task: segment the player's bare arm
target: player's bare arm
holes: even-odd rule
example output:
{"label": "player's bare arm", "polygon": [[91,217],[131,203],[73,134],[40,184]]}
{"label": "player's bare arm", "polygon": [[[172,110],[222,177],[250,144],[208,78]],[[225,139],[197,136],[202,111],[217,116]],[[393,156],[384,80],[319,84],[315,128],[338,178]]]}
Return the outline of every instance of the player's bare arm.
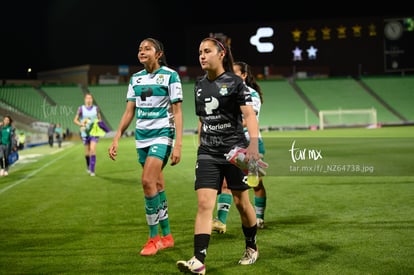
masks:
{"label": "player's bare arm", "polygon": [[253,159],[257,160],[261,158],[260,157],[258,150],[258,145],[259,127],[256,116],[255,112],[252,106],[246,105],[240,107],[243,114],[244,119],[246,123],[248,131],[250,138],[249,144],[247,148],[246,156],[246,160],[247,162],[249,159]]}
{"label": "player's bare arm", "polygon": [[134,118],[135,110],[135,102],[131,101],[128,101],[127,104],[125,111],[122,117],[119,125],[114,137],[111,145],[108,150],[109,156],[112,160],[115,160],[117,155],[118,143],[119,139],[121,138],[123,134],[130,124],[133,118]]}
{"label": "player's bare arm", "polygon": [[175,138],[174,147],[170,158],[171,160],[171,165],[175,165],[179,163],[181,159],[182,138],[183,128],[183,123],[182,106],[182,102],[177,102],[173,104],[172,103],[172,108],[174,116],[175,124]]}

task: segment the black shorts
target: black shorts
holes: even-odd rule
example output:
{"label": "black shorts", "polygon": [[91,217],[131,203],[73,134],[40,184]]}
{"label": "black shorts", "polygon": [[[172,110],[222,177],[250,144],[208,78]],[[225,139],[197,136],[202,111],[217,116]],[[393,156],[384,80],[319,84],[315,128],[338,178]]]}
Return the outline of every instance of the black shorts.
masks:
{"label": "black shorts", "polygon": [[245,190],[250,188],[247,184],[247,176],[243,173],[241,169],[230,163],[223,157],[214,156],[212,155],[202,154],[197,156],[197,159],[195,171],[195,190],[202,188],[207,188],[216,189],[220,194],[222,183],[224,178],[226,178],[228,189],[235,190]]}

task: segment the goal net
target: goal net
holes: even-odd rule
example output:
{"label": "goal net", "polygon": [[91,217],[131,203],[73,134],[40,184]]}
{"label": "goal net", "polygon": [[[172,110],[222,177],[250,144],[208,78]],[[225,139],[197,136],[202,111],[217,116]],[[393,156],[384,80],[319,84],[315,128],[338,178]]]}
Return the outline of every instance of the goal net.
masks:
{"label": "goal net", "polygon": [[377,112],[375,108],[370,109],[348,109],[326,110],[319,110],[319,127],[322,131],[324,128],[335,127],[371,127],[375,128],[377,125]]}

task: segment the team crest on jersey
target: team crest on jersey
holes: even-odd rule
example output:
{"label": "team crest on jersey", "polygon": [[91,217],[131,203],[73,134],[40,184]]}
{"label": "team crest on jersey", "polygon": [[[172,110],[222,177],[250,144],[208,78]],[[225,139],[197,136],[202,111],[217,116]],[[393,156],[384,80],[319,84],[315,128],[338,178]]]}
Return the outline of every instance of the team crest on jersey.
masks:
{"label": "team crest on jersey", "polygon": [[220,90],[219,93],[224,96],[228,94],[228,90],[226,85],[223,85]]}
{"label": "team crest on jersey", "polygon": [[156,81],[157,84],[161,84],[164,83],[164,75],[158,75]]}

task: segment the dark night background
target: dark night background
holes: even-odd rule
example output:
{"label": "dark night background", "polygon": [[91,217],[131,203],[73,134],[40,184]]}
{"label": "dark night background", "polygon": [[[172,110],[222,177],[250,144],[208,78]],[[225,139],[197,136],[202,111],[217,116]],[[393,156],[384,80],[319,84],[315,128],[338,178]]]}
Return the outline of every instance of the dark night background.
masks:
{"label": "dark night background", "polygon": [[354,1],[334,2],[327,4],[269,2],[252,1],[247,3],[223,1],[162,3],[161,1],[127,1],[123,0],[113,1],[62,0],[52,1],[8,1],[2,3],[1,28],[1,64],[0,79],[27,77],[27,68],[32,67],[32,78],[39,71],[55,69],[86,64],[107,65],[129,64],[133,65],[137,63],[136,55],[139,42],[146,37],[159,38],[164,44],[169,65],[192,65],[188,63],[198,64],[198,60],[189,61],[186,52],[193,49],[188,49],[185,36],[188,26],[197,31],[197,27],[221,24],[239,24],[267,22],[286,22],[298,20],[312,20],[317,19],[380,16],[400,16],[405,14],[407,9],[401,4],[394,8],[386,6],[386,11],[377,11],[378,5]]}

